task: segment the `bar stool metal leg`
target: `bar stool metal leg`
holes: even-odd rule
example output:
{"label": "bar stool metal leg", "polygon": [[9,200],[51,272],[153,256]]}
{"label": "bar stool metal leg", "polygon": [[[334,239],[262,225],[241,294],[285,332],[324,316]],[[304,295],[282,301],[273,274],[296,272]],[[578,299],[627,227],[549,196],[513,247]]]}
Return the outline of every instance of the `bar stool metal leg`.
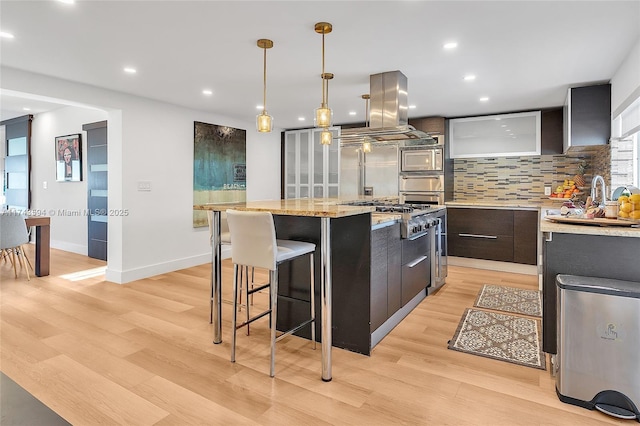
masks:
{"label": "bar stool metal leg", "polygon": [[239,266],[236,264],[234,264],[234,270],[233,293],[233,301],[234,299],[232,318],[232,339],[231,358],[231,362],[235,362],[236,337],[237,325],[237,308],[236,303],[238,295],[238,270]]}
{"label": "bar stool metal leg", "polygon": [[[244,270],[244,277],[245,285],[246,293],[245,291],[246,296],[245,305],[246,315],[247,329],[246,333],[248,337],[250,334],[250,312],[249,301],[250,295],[249,297],[250,292],[249,285],[249,279],[248,275],[249,267],[245,265]],[[252,293],[250,297],[253,297]]]}
{"label": "bar stool metal leg", "polygon": [[270,271],[271,279],[270,293],[271,299],[271,312],[270,316],[271,322],[271,351],[270,372],[270,376],[273,377],[275,376],[275,359],[276,337],[277,313],[278,282],[278,273],[277,266],[275,271]]}
{"label": "bar stool metal leg", "polygon": [[312,252],[310,255],[310,293],[311,315],[312,320],[311,325],[311,337],[313,344],[313,349],[316,350],[316,335],[315,322],[316,318],[315,313],[315,285],[314,276],[315,278],[314,269],[314,255]]}

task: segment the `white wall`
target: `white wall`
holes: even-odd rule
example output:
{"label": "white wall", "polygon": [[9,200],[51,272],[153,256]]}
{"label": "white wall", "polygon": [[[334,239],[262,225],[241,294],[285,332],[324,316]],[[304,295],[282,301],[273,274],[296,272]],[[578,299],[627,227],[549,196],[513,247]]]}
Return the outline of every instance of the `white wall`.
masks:
{"label": "white wall", "polygon": [[[9,68],[2,67],[2,89],[22,93],[28,96],[36,94],[58,100],[68,100],[107,111],[109,150],[109,209],[128,209],[129,216],[109,216],[107,280],[122,283],[211,261],[208,228],[192,228],[193,182],[193,121],[199,121],[247,129],[247,200],[280,198],[280,129],[268,134],[258,134],[253,123],[137,97]],[[139,192],[136,185],[139,180],[150,181],[153,189],[149,192]],[[54,158],[52,149],[32,153],[40,160],[40,156]],[[34,181],[42,185],[42,175]]]}
{"label": "white wall", "polygon": [[615,118],[636,99],[640,96],[640,38],[638,40],[614,75],[611,80],[612,88],[611,100],[612,102],[612,118]]}
{"label": "white wall", "polygon": [[[107,119],[106,111],[94,110],[75,107],[67,107],[49,112],[35,115],[32,122],[31,157],[32,162],[31,167],[32,209],[46,212],[51,218],[51,247],[86,255],[87,253],[87,217],[83,215],[79,216],[64,216],[68,212],[77,212],[81,215],[87,208],[86,132],[82,132],[82,125]],[[79,182],[57,182],[54,141],[54,137],[78,133],[82,134],[83,180]]]}

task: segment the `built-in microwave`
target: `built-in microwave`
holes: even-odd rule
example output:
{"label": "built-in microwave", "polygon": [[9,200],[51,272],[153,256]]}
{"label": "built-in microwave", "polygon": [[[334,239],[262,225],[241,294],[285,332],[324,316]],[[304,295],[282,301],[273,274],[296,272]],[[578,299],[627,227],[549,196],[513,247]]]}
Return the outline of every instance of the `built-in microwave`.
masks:
{"label": "built-in microwave", "polygon": [[423,173],[428,172],[443,172],[444,162],[444,145],[440,143],[430,145],[421,145],[405,146],[400,148],[400,170],[402,173],[413,172],[419,172]]}

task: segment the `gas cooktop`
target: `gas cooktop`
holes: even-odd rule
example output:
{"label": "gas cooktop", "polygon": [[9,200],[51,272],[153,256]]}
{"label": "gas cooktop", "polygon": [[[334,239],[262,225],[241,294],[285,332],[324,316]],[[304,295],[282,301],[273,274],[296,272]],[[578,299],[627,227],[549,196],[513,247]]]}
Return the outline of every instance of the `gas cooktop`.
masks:
{"label": "gas cooktop", "polygon": [[348,205],[363,206],[372,206],[376,207],[376,212],[393,213],[414,213],[432,208],[432,205],[428,204],[402,203],[397,203],[393,201],[381,200],[359,200],[357,201],[349,202]]}

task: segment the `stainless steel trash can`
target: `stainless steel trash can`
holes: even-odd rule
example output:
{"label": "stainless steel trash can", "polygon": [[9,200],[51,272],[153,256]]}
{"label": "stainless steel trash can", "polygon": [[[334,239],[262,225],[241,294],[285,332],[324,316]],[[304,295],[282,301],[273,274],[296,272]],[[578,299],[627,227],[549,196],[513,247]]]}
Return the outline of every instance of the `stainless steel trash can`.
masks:
{"label": "stainless steel trash can", "polygon": [[560,274],[556,277],[557,291],[557,322],[556,391],[561,401],[590,409],[594,409],[619,418],[640,420],[640,324],[640,283]]}

